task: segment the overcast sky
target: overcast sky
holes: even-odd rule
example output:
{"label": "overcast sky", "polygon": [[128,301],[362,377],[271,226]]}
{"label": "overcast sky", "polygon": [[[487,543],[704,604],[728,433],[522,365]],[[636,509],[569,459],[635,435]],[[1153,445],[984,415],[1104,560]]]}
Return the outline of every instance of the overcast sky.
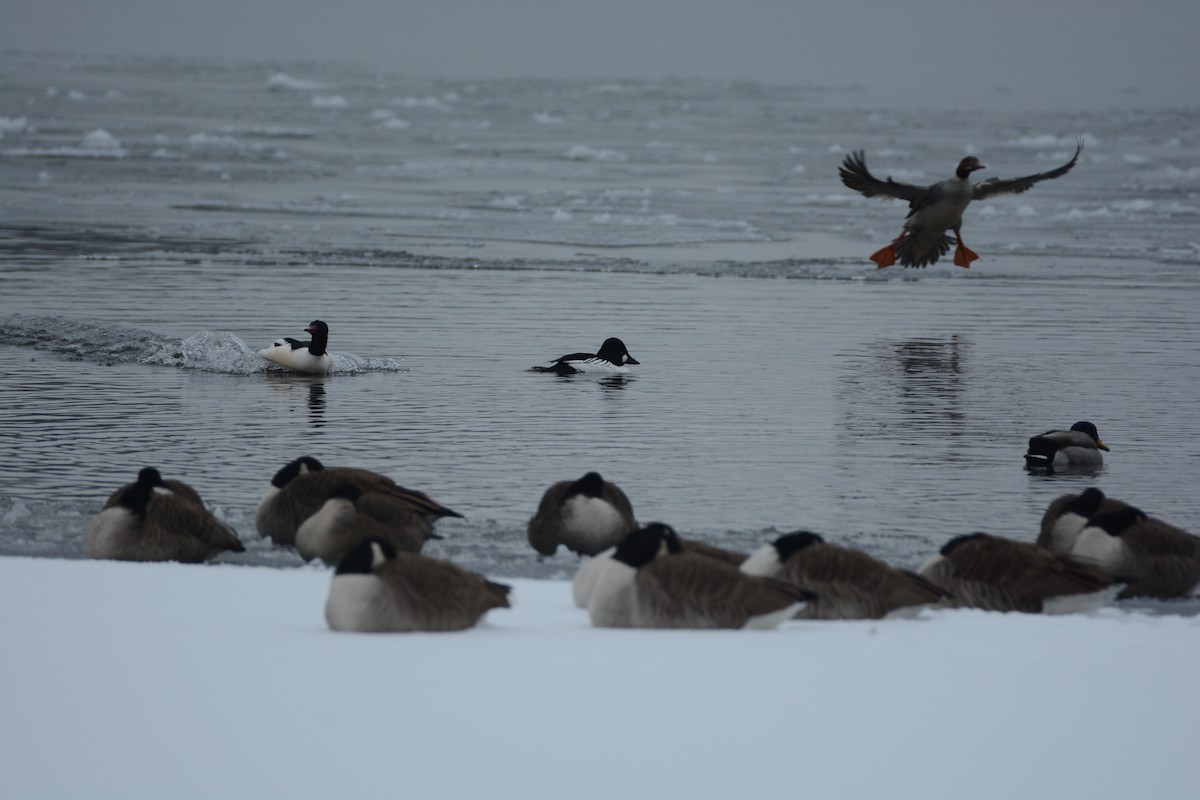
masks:
{"label": "overcast sky", "polygon": [[195,0],[0,0],[0,48],[106,54],[175,54],[273,60],[304,59],[354,61],[426,77],[472,78],[542,76],[585,77],[713,77],[838,86],[859,83],[900,96],[959,102],[975,93],[994,97],[997,86],[1011,89],[1019,96],[1069,107],[1104,105],[1111,97],[1126,105],[1198,105],[1200,3],[1195,0],[927,0],[844,0],[829,3],[795,0],[511,0]]}

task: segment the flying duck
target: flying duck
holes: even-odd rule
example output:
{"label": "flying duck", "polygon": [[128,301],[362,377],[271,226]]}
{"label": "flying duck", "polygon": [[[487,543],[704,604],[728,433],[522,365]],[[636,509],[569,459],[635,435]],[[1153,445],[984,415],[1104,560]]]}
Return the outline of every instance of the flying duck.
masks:
{"label": "flying duck", "polygon": [[333,357],[326,350],[328,339],[328,325],[319,319],[309,324],[305,330],[313,335],[311,340],[307,342],[288,337],[281,338],[275,341],[271,347],[260,350],[259,355],[272,362],[298,372],[320,374],[330,372],[334,365]]}
{"label": "flying duck", "polygon": [[361,541],[348,551],[338,564],[330,588],[325,609],[326,622],[333,631],[371,632],[457,631],[475,626],[485,613],[491,609],[511,607],[508,597],[512,587],[494,582],[451,563],[407,552],[399,552],[385,541],[369,538]]}
{"label": "flying duck", "polygon": [[1092,470],[1103,466],[1103,457],[1100,451],[1110,451],[1109,447],[1099,438],[1097,427],[1089,421],[1076,422],[1069,430],[1051,430],[1030,438],[1025,458],[1027,469],[1050,471],[1068,469]]}
{"label": "flying duck", "polygon": [[[845,158],[838,172],[847,187],[869,197],[893,198],[908,201],[910,209],[901,234],[890,244],[869,257],[882,269],[899,261],[904,267],[924,267],[935,263],[955,244],[954,264],[966,268],[979,256],[963,244],[961,230],[963,214],[970,202],[1008,193],[1022,193],[1040,181],[1064,175],[1074,167],[1082,147],[1081,140],[1072,158],[1056,169],[1019,178],[1007,179],[994,178],[980,183],[971,183],[971,173],[986,168],[975,156],[967,156],[960,161],[954,177],[928,186],[918,186],[887,179],[881,180],[872,175],[866,165],[863,151],[854,151]],[[955,239],[946,235],[946,230],[954,230]]]}
{"label": "flying duck", "polygon": [[528,541],[538,553],[548,556],[553,555],[560,544],[581,555],[595,555],[606,549],[614,546],[637,527],[631,504],[624,492],[615,484],[605,481],[598,472],[589,472],[578,480],[557,482],[547,489],[540,502],[535,516],[530,519],[527,528]]}
{"label": "flying duck", "polygon": [[640,363],[630,355],[625,345],[620,339],[613,337],[605,340],[597,353],[575,353],[562,356],[549,362],[549,366],[533,366],[532,371],[562,375],[569,375],[578,373],[623,374],[629,372],[628,365],[636,365]]}
{"label": "flying duck", "polygon": [[336,488],[318,510],[302,522],[297,530],[295,542],[298,554],[308,562],[317,557],[328,565],[336,565],[349,550],[362,539],[373,538],[386,542],[398,550],[419,553],[428,539],[437,538],[429,521],[408,504],[391,495],[373,491],[365,494],[355,485],[347,483]]}
{"label": "flying duck", "polygon": [[1092,517],[1077,538],[1071,552],[1072,557],[1092,563],[1116,575],[1127,584],[1119,598],[1142,596],[1167,599],[1192,595],[1200,584],[1200,538],[1156,518],[1150,517],[1135,507],[1127,506],[1116,511]]}
{"label": "flying duck", "polygon": [[294,546],[298,528],[307,518],[318,511],[335,490],[346,484],[354,485],[365,495],[377,492],[410,508],[426,518],[431,523],[442,517],[462,517],[462,515],[438,503],[421,492],[401,487],[387,477],[365,469],[342,467],[327,468],[314,457],[305,456],[292,461],[276,472],[256,509],[255,520],[259,535],[282,545]]}
{"label": "flying duck", "polygon": [[111,497],[102,510],[87,523],[84,534],[84,549],[91,558],[131,561],[175,561],[198,564],[224,551],[243,552],[244,547],[233,530],[216,519],[203,505],[196,491],[179,481],[164,481],[156,467],[146,467],[139,471],[137,481],[122,488],[114,501]]}
{"label": "flying duck", "polygon": [[953,595],[952,605],[996,611],[1019,611],[1033,613],[1071,613],[1093,610],[1111,601],[1122,587],[1105,570],[1077,559],[1060,557],[1037,545],[982,533],[976,533],[957,537],[946,544],[920,568],[919,573]]}
{"label": "flying duck", "polygon": [[818,595],[796,616],[808,619],[880,619],[900,609],[909,614],[942,601],[949,594],[928,580],[914,573],[895,568],[861,551],[828,543],[819,535],[805,530],[782,536],[754,552],[740,567],[744,573],[774,578],[814,592]]}
{"label": "flying duck", "polygon": [[603,574],[598,576],[589,603],[589,617],[596,627],[768,629],[775,627],[792,616],[814,597],[812,593],[774,580],[747,575],[723,560],[685,551],[671,527],[656,522],[630,534],[618,545]]}
{"label": "flying duck", "polygon": [[1108,497],[1098,488],[1092,487],[1077,495],[1063,495],[1051,502],[1042,518],[1037,544],[1060,556],[1070,555],[1078,536],[1087,525],[1090,518],[1099,514],[1106,514],[1129,506],[1124,502]]}

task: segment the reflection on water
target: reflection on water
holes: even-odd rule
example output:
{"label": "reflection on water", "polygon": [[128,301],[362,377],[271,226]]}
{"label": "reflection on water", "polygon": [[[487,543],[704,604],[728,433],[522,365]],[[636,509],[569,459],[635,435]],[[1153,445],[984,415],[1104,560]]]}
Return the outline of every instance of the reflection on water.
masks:
{"label": "reflection on water", "polygon": [[330,379],[327,375],[310,375],[291,373],[265,372],[265,379],[279,394],[282,399],[292,407],[297,407],[302,397],[301,390],[307,388],[303,396],[306,398],[309,424],[314,428],[322,428],[325,423],[324,417],[327,403],[326,384]]}

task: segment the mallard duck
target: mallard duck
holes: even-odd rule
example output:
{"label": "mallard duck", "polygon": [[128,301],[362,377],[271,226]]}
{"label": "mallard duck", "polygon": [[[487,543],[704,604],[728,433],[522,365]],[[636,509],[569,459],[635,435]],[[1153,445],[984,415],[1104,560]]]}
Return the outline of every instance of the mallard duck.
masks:
{"label": "mallard duck", "polygon": [[1031,438],[1025,456],[1026,468],[1049,471],[1071,469],[1096,469],[1103,465],[1103,457],[1100,451],[1110,451],[1109,447],[1100,439],[1096,425],[1087,421],[1076,422],[1069,430],[1050,430]]}
{"label": "mallard duck", "polygon": [[[845,158],[838,172],[845,186],[867,196],[907,200],[910,209],[900,236],[870,257],[881,269],[898,262],[907,267],[924,267],[935,263],[955,244],[954,264],[966,268],[979,256],[963,244],[961,230],[963,213],[971,202],[1002,194],[1024,192],[1038,182],[1064,175],[1074,167],[1082,147],[1081,141],[1068,163],[1049,171],[1012,179],[995,178],[979,183],[971,183],[971,173],[986,168],[975,156],[967,156],[960,161],[953,177],[928,186],[920,186],[875,178],[867,168],[863,151],[854,151]],[[945,234],[947,230],[954,230],[954,239]]]}

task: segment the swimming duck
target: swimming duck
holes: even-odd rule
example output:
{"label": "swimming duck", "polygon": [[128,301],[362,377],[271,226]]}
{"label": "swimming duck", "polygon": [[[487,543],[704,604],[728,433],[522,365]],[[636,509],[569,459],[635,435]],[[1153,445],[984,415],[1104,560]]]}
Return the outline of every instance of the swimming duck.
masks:
{"label": "swimming duck", "polygon": [[1100,439],[1096,425],[1087,421],[1076,422],[1069,430],[1050,430],[1031,438],[1025,456],[1026,468],[1051,471],[1071,468],[1086,470],[1096,469],[1103,465],[1103,457],[1100,451],[1110,451],[1109,447]]}
{"label": "swimming duck", "polygon": [[111,497],[100,513],[89,520],[84,533],[84,549],[91,558],[131,561],[176,561],[196,564],[222,552],[244,552],[244,547],[233,530],[216,519],[203,505],[194,489],[179,481],[164,481],[156,468],[146,467],[139,471],[137,482],[124,486],[114,502]]}
{"label": "swimming duck", "polygon": [[[881,180],[872,175],[866,165],[863,151],[852,152],[844,160],[838,173],[846,186],[867,196],[908,200],[910,209],[902,233],[891,243],[869,257],[882,269],[899,261],[904,267],[924,267],[935,263],[955,244],[954,264],[966,268],[979,256],[963,244],[961,230],[963,213],[971,202],[1002,194],[1024,192],[1038,182],[1064,175],[1073,168],[1082,148],[1082,140],[1071,159],[1061,166],[1049,171],[1012,179],[993,179],[973,184],[970,180],[971,173],[986,168],[975,156],[964,157],[959,163],[954,177],[928,186],[918,186],[887,179]],[[952,239],[945,232],[952,229],[956,237]]]}
{"label": "swimming duck", "polygon": [[1113,512],[1129,506],[1125,502],[1107,497],[1099,488],[1091,487],[1077,495],[1063,495],[1051,502],[1042,518],[1037,544],[1061,556],[1069,555],[1078,537],[1092,516]]}
{"label": "swimming duck", "polygon": [[783,536],[754,552],[740,567],[744,573],[773,578],[815,592],[817,596],[797,616],[806,619],[880,619],[894,612],[912,614],[921,608],[937,604],[949,596],[947,592],[921,576],[891,566],[861,551],[829,543],[817,533],[798,531]]}
{"label": "swimming duck", "polygon": [[1069,613],[1093,610],[1111,601],[1122,588],[1107,571],[1074,558],[1060,557],[1037,545],[982,533],[975,533],[957,537],[946,544],[920,568],[919,573],[950,593],[955,598],[947,604],[996,611],[1019,611],[1033,613]]}
{"label": "swimming duck", "polygon": [[407,552],[399,552],[385,541],[369,538],[355,545],[339,562],[332,580],[325,610],[327,624],[334,631],[366,632],[458,631],[475,626],[487,611],[498,608],[510,608],[510,586],[494,582],[451,563]]}
{"label": "swimming duck", "polygon": [[1119,597],[1124,598],[1141,596],[1167,599],[1192,595],[1200,584],[1200,538],[1156,518],[1150,517],[1135,507],[1128,506],[1113,512],[1093,516],[1079,534],[1071,551],[1072,557],[1092,563],[1116,575],[1127,584]]}
{"label": "swimming duck", "polygon": [[792,616],[814,597],[812,593],[774,580],[747,575],[723,560],[685,551],[671,527],[656,522],[630,534],[618,546],[594,585],[588,608],[592,624],[598,627],[766,629],[776,627]]}
{"label": "swimming duck", "polygon": [[415,511],[431,523],[443,517],[462,517],[462,515],[440,504],[421,492],[404,488],[385,476],[365,469],[342,467],[327,468],[314,457],[305,456],[292,461],[276,472],[256,509],[255,520],[259,535],[283,545],[295,545],[297,529],[310,516],[319,510],[335,490],[346,484],[356,486],[364,495],[377,492]]}
{"label": "swimming duck", "polygon": [[364,493],[354,484],[343,484],[335,489],[320,508],[301,523],[297,530],[295,542],[298,554],[308,562],[317,557],[329,565],[335,565],[356,544],[364,538],[374,538],[388,543],[398,550],[419,553],[428,539],[437,538],[429,521],[409,505],[390,495],[379,492]]}
{"label": "swimming duck", "polygon": [[271,347],[260,350],[259,355],[270,361],[298,372],[319,374],[329,372],[334,366],[333,358],[326,350],[328,339],[328,325],[320,320],[314,320],[305,330],[313,335],[311,340],[307,342],[288,337],[276,340]]}
{"label": "swimming duck", "polygon": [[637,527],[630,501],[622,490],[613,483],[605,481],[598,472],[589,472],[578,480],[557,482],[547,489],[542,498],[535,516],[530,519],[527,528],[528,541],[538,553],[549,556],[553,555],[560,544],[581,555],[594,555],[616,544]]}
{"label": "swimming duck", "polygon": [[576,353],[565,355],[549,362],[550,366],[533,366],[532,371],[554,373],[560,375],[567,375],[579,373],[622,374],[629,372],[628,365],[636,365],[640,363],[630,355],[624,343],[616,337],[605,340],[597,353]]}

